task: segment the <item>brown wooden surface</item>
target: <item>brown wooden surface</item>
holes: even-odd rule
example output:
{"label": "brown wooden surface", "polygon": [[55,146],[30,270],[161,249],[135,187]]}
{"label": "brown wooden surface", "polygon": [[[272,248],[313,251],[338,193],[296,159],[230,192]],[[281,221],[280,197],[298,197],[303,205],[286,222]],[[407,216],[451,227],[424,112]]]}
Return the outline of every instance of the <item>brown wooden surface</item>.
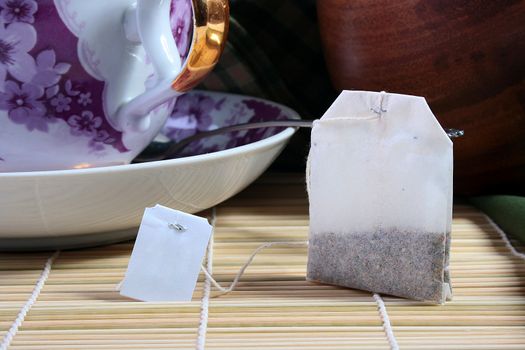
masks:
{"label": "brown wooden surface", "polygon": [[525,1],[479,0],[376,0],[317,0],[320,28],[329,70],[336,89],[356,89],[393,92],[425,96],[444,127],[464,128],[467,136],[455,142],[455,175],[456,193],[469,194],[496,192],[525,193]]}
{"label": "brown wooden surface", "polygon": [[[305,281],[306,247],[276,246],[260,253],[241,280],[237,290],[230,294],[217,297],[217,292],[212,290],[207,341],[207,349],[310,349],[389,349],[372,293],[313,283]],[[104,247],[62,252],[54,263],[48,280],[38,300],[28,314],[10,349],[14,350],[83,349],[101,350],[128,349],[194,349],[199,323],[203,283],[202,273],[192,303],[142,303],[123,298],[115,290],[115,286],[123,277],[133,245],[128,242]],[[483,214],[468,206],[458,205],[454,208],[451,254],[451,274],[455,296],[453,301],[441,307],[393,297],[384,297],[393,328],[401,349],[525,349],[525,262],[511,255],[494,228]],[[306,241],[308,233],[308,203],[303,179],[296,176],[276,175],[265,177],[236,197],[218,206],[213,259],[213,274],[226,287],[255,248],[268,241]],[[31,293],[46,260],[53,252],[24,254],[0,254],[0,341]]]}

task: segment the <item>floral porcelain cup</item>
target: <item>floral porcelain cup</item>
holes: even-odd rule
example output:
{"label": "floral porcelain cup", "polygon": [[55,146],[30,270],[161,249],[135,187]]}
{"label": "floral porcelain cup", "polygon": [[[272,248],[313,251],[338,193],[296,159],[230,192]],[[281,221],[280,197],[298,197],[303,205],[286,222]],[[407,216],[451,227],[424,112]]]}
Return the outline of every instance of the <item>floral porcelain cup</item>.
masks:
{"label": "floral porcelain cup", "polygon": [[[156,136],[170,114],[176,94],[170,88],[190,56],[197,31],[194,20],[192,0],[0,0],[0,172],[65,169],[127,164]],[[139,108],[133,102],[139,101],[143,105]],[[127,116],[134,113],[136,118],[132,120]],[[126,113],[119,113],[124,106]]]}

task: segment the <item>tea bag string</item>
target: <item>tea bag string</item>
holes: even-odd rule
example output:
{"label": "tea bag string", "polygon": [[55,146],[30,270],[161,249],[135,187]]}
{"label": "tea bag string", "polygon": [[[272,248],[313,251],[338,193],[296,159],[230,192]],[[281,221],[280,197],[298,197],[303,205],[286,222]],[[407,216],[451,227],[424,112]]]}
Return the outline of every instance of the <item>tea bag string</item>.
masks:
{"label": "tea bag string", "polygon": [[[263,244],[256,249],[255,249],[246,262],[241,268],[236,275],[233,281],[230,286],[226,288],[220,285],[214,277],[210,273],[202,263],[201,266],[201,270],[216,288],[220,291],[220,295],[227,294],[235,290],[236,287],[240,281],[246,270],[251,264],[258,253],[266,249],[271,247],[280,245],[285,246],[308,246],[308,241],[277,241],[275,242],[268,242]],[[121,280],[115,287],[115,291],[120,291],[124,280]],[[213,245],[210,245],[210,248],[213,249]],[[214,252],[212,250],[211,254]]]}
{"label": "tea bag string", "polygon": [[376,114],[381,117],[384,115],[382,114],[387,112],[387,111],[384,106],[385,103],[386,93],[385,91],[381,91],[379,94],[378,99],[379,99],[378,104],[380,106],[373,108],[375,107],[370,108],[370,110]]}
{"label": "tea bag string", "polygon": [[310,197],[310,192],[311,186],[310,182],[311,170],[311,151],[310,151],[307,157],[306,164],[306,188],[308,197]]}
{"label": "tea bag string", "polygon": [[[253,252],[238,272],[230,286],[226,288],[220,285],[213,277],[205,267],[201,263],[201,270],[211,282],[218,291],[219,289],[221,295],[227,294],[235,290],[241,278],[244,274],[246,270],[251,264],[258,253],[268,248],[281,245],[284,246],[307,246],[309,242],[305,241],[279,241],[275,242],[268,242],[263,244],[253,251]],[[210,247],[213,249],[213,246]]]}
{"label": "tea bag string", "polygon": [[[382,117],[384,113],[388,112],[385,108],[386,101],[385,100],[387,95],[386,91],[381,91],[379,94],[377,103],[378,107],[371,107],[370,110],[374,113]],[[306,164],[306,186],[307,194],[310,195],[310,186],[311,164],[311,150],[307,157]]]}

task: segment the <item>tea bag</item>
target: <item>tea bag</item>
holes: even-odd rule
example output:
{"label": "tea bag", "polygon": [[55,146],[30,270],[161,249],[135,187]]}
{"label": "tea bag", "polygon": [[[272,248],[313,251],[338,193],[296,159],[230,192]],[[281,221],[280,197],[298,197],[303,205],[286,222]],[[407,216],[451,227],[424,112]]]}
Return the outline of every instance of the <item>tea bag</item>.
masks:
{"label": "tea bag", "polygon": [[160,205],[150,208],[146,208],[132,252],[124,279],[117,287],[123,296],[143,301],[154,302],[183,301],[191,301],[196,285],[202,262],[210,238],[212,234],[212,228],[207,219],[168,208]]}
{"label": "tea bag", "polygon": [[307,178],[310,204],[310,227],[307,276],[309,280],[436,303],[443,303],[452,296],[448,269],[452,212],[452,186],[453,156],[452,143],[434,116],[424,98],[397,94],[356,91],[344,91],[321,119],[314,122]]}

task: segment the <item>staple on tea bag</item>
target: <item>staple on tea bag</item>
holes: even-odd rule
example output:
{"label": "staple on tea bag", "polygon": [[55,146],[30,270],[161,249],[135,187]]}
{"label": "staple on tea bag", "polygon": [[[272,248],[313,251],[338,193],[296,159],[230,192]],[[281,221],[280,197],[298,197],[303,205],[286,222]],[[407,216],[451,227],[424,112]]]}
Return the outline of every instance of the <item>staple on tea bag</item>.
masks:
{"label": "staple on tea bag", "polygon": [[307,279],[316,281],[443,304],[451,296],[450,277],[448,272],[452,210],[452,143],[433,115],[424,98],[405,95],[356,91],[344,91],[321,119],[314,122],[309,160],[308,179],[310,206],[310,228]]}

